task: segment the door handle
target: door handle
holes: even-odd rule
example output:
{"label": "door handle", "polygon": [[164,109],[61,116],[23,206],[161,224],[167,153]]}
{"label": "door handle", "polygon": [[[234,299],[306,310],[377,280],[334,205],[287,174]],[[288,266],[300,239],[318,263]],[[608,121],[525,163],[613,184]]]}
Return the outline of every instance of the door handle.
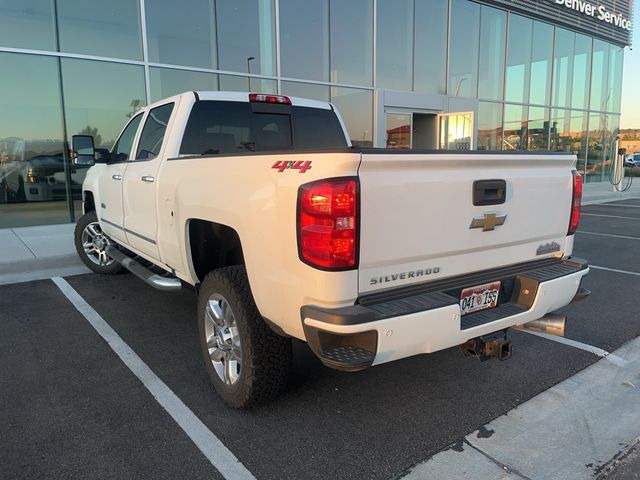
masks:
{"label": "door handle", "polygon": [[122,175],[114,174],[113,176],[112,174],[112,179],[115,180],[120,180],[122,179]]}
{"label": "door handle", "polygon": [[151,183],[154,182],[155,178],[152,176],[144,175],[146,176],[142,176],[141,179],[142,181]]}

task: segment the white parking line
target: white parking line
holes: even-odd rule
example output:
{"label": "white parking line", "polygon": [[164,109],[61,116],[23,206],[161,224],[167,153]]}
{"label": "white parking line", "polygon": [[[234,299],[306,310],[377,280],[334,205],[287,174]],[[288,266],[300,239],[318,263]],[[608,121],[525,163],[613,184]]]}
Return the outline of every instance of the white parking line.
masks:
{"label": "white parking line", "polygon": [[640,208],[640,205],[624,204],[592,204],[587,206],[597,206],[616,207],[623,207]]}
{"label": "white parking line", "polygon": [[589,265],[589,267],[593,269],[607,271],[617,273],[628,274],[626,275],[640,276],[640,272],[635,272],[611,268],[593,265]]}
{"label": "white parking line", "polygon": [[602,236],[618,238],[625,239],[640,240],[640,237],[626,236],[622,235],[608,234],[594,232],[584,231],[579,230],[579,231],[575,232],[579,234],[584,234]]}
{"label": "white parking line", "polygon": [[629,362],[626,360],[598,347],[587,344],[570,339],[540,332],[535,332],[523,329],[522,331],[529,334],[541,337],[542,338],[566,345],[592,353],[597,356],[606,359],[617,366],[622,368],[626,367]]}
{"label": "white parking line", "polygon": [[599,217],[614,218],[623,219],[640,220],[640,218],[636,217],[617,216],[611,215],[600,214],[586,213],[582,212],[581,215],[584,216],[594,216]]}
{"label": "white parking line", "polygon": [[67,298],[84,317],[130,370],[142,383],[149,391],[157,401],[189,437],[210,462],[226,479],[243,480],[256,478],[246,468],[174,393],[142,360],[89,304],[61,277],[55,277],[51,279]]}

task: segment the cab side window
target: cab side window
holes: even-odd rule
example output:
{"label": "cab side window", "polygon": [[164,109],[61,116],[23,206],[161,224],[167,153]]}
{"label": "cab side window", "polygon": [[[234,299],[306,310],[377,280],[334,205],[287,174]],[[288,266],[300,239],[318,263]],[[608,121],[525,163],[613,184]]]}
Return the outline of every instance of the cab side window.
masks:
{"label": "cab side window", "polygon": [[129,123],[123,131],[119,138],[114,145],[112,151],[111,162],[115,163],[127,161],[129,159],[135,136],[142,118],[142,114],[137,114]]}
{"label": "cab side window", "polygon": [[138,145],[138,149],[135,160],[147,160],[156,158],[160,152],[167,127],[174,106],[174,102],[151,109],[148,115]]}

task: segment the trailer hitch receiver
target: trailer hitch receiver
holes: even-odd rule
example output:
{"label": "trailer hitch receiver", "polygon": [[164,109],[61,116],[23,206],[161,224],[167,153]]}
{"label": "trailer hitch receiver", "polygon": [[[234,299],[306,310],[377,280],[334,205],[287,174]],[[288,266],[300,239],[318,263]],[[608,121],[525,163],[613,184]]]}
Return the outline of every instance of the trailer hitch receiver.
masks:
{"label": "trailer hitch receiver", "polygon": [[494,358],[504,361],[511,358],[512,352],[511,342],[507,338],[506,329],[501,331],[475,338],[469,340],[460,346],[463,352],[467,356],[471,356],[481,361],[485,361]]}

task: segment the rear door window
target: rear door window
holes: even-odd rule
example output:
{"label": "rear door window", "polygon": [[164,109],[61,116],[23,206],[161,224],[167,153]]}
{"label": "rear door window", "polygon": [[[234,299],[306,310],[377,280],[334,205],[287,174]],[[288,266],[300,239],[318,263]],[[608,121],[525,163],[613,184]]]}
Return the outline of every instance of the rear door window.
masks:
{"label": "rear door window", "polygon": [[142,118],[142,114],[140,113],[133,118],[125,128],[116,142],[112,149],[111,163],[126,162],[129,158],[135,137],[135,136]]}
{"label": "rear door window", "polygon": [[138,143],[138,150],[136,156],[136,160],[147,160],[155,158],[159,155],[162,145],[167,127],[174,106],[174,102],[151,109],[148,115]]}
{"label": "rear door window", "polygon": [[250,102],[200,101],[195,103],[188,121],[180,150],[180,155],[221,155],[248,152],[256,152],[274,150],[345,147],[346,142],[340,125],[333,111],[303,107],[294,107],[270,113],[267,108],[253,108]]}

